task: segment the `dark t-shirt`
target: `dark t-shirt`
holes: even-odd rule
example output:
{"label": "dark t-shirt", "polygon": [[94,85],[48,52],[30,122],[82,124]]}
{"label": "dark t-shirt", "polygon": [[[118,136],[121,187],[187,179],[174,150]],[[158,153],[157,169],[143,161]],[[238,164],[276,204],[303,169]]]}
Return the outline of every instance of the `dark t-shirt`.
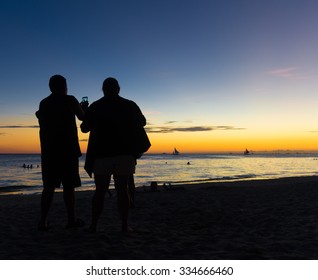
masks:
{"label": "dark t-shirt", "polygon": [[146,125],[146,120],[137,104],[132,101],[126,99],[119,96],[104,96],[104,97],[94,102],[87,110],[81,128],[84,133],[90,131],[90,135],[86,157],[85,169],[90,173],[94,159],[122,155],[134,155],[134,140],[135,132],[138,127],[142,127]]}
{"label": "dark t-shirt", "polygon": [[75,115],[76,109],[78,105],[78,102],[74,96],[66,95],[52,94],[40,102],[39,111],[36,113],[39,120],[40,130],[41,151],[42,159],[59,159],[77,157],[81,156],[81,153],[79,145]]}

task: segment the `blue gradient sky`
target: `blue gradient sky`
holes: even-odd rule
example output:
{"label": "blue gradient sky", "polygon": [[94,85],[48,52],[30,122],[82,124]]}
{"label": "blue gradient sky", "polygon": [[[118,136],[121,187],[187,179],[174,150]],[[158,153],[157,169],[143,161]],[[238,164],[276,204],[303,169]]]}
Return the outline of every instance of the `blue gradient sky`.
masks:
{"label": "blue gradient sky", "polygon": [[[49,94],[48,79],[53,74],[63,74],[68,80],[69,93],[80,99],[88,95],[90,102],[102,97],[101,84],[107,76],[115,76],[121,84],[121,95],[137,102],[146,116],[154,152],[167,152],[175,146],[184,151],[220,151],[243,150],[246,146],[255,150],[282,149],[318,149],[318,98],[317,93],[318,85],[318,31],[318,2],[313,0],[182,0],[91,1],[71,0],[25,1],[5,0],[0,2],[1,58],[0,71],[0,152],[11,151],[32,151],[38,148],[37,129],[29,127],[37,124],[34,114],[41,99]],[[83,141],[88,135],[79,135]],[[29,140],[19,143],[21,137]]]}

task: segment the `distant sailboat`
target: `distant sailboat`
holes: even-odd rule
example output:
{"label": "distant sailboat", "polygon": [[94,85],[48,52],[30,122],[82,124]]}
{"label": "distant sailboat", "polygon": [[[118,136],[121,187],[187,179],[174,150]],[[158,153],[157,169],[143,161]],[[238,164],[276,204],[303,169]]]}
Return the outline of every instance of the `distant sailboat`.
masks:
{"label": "distant sailboat", "polygon": [[250,150],[249,152],[247,148],[244,152],[244,155],[249,155],[250,154]]}
{"label": "distant sailboat", "polygon": [[180,153],[175,147],[174,150],[172,154],[175,155],[179,155]]}

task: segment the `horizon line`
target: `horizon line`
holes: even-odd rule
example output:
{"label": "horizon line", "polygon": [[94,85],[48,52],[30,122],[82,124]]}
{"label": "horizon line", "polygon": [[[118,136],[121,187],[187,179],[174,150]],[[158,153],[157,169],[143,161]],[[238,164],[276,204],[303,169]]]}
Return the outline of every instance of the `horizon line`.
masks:
{"label": "horizon line", "polygon": [[[313,153],[318,153],[318,149],[314,150],[299,150],[285,149],[287,150],[281,149],[277,149],[273,150],[250,150],[251,155],[255,154],[270,153],[282,154],[295,153],[293,154],[302,153],[306,154]],[[219,151],[199,152],[180,152],[180,155],[197,154],[239,154],[237,155],[243,154],[244,150],[240,151],[234,150],[236,151]],[[41,155],[41,152],[0,152],[0,155]],[[143,154],[145,155],[172,155],[172,152],[149,152],[145,153]],[[82,155],[87,155],[83,151]]]}

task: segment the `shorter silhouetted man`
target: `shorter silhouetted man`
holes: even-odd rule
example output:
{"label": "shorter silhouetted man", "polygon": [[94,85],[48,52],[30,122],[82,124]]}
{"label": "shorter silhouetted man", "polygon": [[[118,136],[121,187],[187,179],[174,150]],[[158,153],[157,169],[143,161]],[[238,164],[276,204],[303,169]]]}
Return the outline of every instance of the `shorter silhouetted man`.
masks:
{"label": "shorter silhouetted man", "polygon": [[67,94],[67,83],[65,78],[59,75],[55,75],[50,78],[49,87],[52,93],[40,102],[39,109],[36,113],[39,122],[40,128],[41,156],[43,188],[41,199],[41,216],[38,228],[40,230],[47,230],[47,219],[50,207],[53,199],[55,188],[59,188],[62,183],[63,187],[63,194],[68,216],[67,228],[77,227],[83,224],[82,220],[76,219],[75,212],[75,205],[74,188],[79,187],[81,184],[79,173],[79,158],[81,155],[78,139],[76,120],[75,116],[82,121],[84,117],[84,112],[79,103],[75,97]]}
{"label": "shorter silhouetted man", "polygon": [[103,209],[104,197],[108,189],[112,174],[113,175],[118,201],[118,207],[122,223],[122,231],[126,232],[128,229],[127,221],[129,204],[129,194],[128,185],[129,179],[135,171],[136,159],[136,151],[135,146],[136,132],[146,124],[146,120],[138,106],[132,101],[126,99],[119,96],[120,88],[116,79],[112,78],[107,78],[103,84],[103,90],[104,96],[95,102],[87,109],[84,120],[81,126],[82,133],[90,132],[88,147],[86,157],[85,168],[90,176],[94,173],[94,177],[96,188],[92,204],[92,222],[89,231],[96,232],[98,219]]}

